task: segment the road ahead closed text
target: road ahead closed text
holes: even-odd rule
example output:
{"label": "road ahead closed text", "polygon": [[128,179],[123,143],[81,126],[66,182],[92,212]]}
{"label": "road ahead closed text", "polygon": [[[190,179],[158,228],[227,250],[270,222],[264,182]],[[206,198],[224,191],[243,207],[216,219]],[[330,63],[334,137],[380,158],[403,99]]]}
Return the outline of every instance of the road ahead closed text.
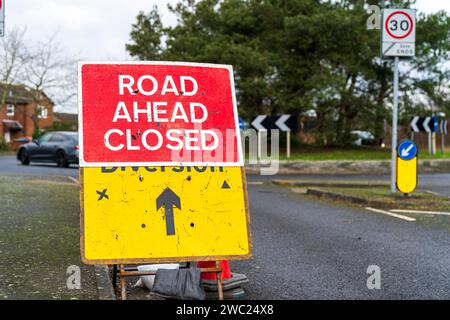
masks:
{"label": "road ahead closed text", "polygon": [[156,163],[163,165],[179,163],[240,165],[242,161],[237,127],[237,118],[232,69],[228,66],[217,65],[167,64],[162,62],[158,64],[80,64],[81,95],[80,106],[81,140],[80,161],[82,166],[90,166],[112,164],[130,165]]}

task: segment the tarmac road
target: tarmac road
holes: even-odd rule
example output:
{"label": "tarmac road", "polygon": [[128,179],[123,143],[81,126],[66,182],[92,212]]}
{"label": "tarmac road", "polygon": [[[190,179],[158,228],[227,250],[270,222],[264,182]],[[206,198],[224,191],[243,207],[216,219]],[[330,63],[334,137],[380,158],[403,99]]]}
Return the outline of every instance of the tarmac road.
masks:
{"label": "tarmac road", "polygon": [[68,168],[61,168],[57,167],[55,163],[32,163],[29,165],[23,165],[17,160],[15,156],[0,156],[0,174],[26,174],[41,175],[45,176],[50,175],[54,175],[69,176],[73,177],[78,178],[78,165],[72,165]]}
{"label": "tarmac road", "polygon": [[[78,176],[78,165],[72,165],[68,168],[59,168],[53,163],[33,163],[27,166],[21,165],[19,161],[16,160],[15,156],[0,156],[0,174],[31,174],[54,175],[58,175],[69,176],[77,178]],[[249,175],[248,177],[249,181],[269,181],[272,179],[318,179],[341,180],[350,180],[354,179],[361,180],[384,180],[389,181],[390,177],[386,176],[365,176],[351,175],[347,176],[309,175],[304,175],[300,176],[296,175],[269,175],[265,176],[257,175]],[[429,174],[419,175],[419,188],[437,192],[443,195],[450,196],[450,173],[448,174]]]}
{"label": "tarmac road", "polygon": [[[307,180],[311,179],[330,180],[373,180],[390,182],[390,176],[382,176],[376,175],[372,176],[364,175],[336,175],[334,176],[326,175],[268,175],[264,176],[260,175],[248,175],[248,181],[269,181],[273,179],[284,179],[288,180],[303,179]],[[418,189],[431,191],[450,197],[450,173],[435,173],[433,174],[419,174],[418,179]]]}
{"label": "tarmac road", "polygon": [[[246,274],[251,282],[246,289],[248,298],[255,299],[450,299],[450,232],[446,228],[417,221],[412,222],[356,208],[350,208],[318,201],[293,193],[290,189],[271,185],[270,178],[300,178],[291,176],[263,176],[251,175],[249,179],[249,194],[252,223],[254,257],[247,261],[233,261],[231,265],[232,271]],[[65,175],[77,177],[77,168],[59,169],[54,164],[22,166],[12,157],[0,157],[0,174],[20,174]],[[450,196],[450,174],[420,175],[420,187],[439,192]],[[371,265],[379,266],[381,271],[381,289],[367,289],[367,268]],[[301,178],[360,179],[380,179],[380,177],[336,177],[304,176]]]}
{"label": "tarmac road", "polygon": [[[359,209],[349,208],[317,201],[293,193],[290,189],[265,184],[249,186],[249,194],[253,234],[254,256],[252,260],[232,263],[232,271],[247,274],[251,284],[247,289],[249,298],[260,299],[450,299],[450,254],[449,250],[450,234],[448,230],[432,227],[421,222],[411,222],[388,216]],[[367,269],[371,264],[381,267],[381,290],[369,290],[366,283],[369,276]]]}

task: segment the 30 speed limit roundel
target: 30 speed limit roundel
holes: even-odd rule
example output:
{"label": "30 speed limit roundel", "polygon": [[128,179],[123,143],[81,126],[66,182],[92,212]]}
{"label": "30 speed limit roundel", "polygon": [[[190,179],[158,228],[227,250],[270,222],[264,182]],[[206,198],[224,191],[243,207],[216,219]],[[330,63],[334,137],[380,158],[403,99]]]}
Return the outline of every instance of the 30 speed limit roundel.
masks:
{"label": "30 speed limit roundel", "polygon": [[386,31],[392,38],[399,39],[403,39],[409,36],[412,32],[414,27],[414,23],[412,17],[406,13],[401,11],[396,11],[391,13],[386,20],[386,26],[385,24]]}
{"label": "30 speed limit roundel", "polygon": [[382,29],[382,56],[387,57],[411,57],[415,55],[415,31],[416,27],[415,18],[416,13],[415,10],[409,9],[384,9],[382,13],[383,18]]}

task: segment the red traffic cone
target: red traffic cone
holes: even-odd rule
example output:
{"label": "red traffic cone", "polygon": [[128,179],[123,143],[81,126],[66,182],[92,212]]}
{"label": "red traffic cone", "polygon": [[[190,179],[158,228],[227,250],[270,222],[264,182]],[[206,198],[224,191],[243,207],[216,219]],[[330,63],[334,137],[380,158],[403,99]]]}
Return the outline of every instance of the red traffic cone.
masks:
{"label": "red traffic cone", "polygon": [[[221,277],[222,280],[226,280],[231,278],[231,273],[228,260],[224,260],[219,262],[219,265],[222,270]],[[196,264],[200,268],[215,268],[216,266],[216,262],[214,261],[201,261]],[[217,277],[215,273],[202,273],[201,275],[201,279],[204,280],[217,280]]]}

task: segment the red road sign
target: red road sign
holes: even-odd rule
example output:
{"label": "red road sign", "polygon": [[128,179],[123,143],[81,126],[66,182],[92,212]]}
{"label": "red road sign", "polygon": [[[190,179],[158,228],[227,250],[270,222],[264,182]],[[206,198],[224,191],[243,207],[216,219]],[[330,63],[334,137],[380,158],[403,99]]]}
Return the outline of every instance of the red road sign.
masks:
{"label": "red road sign", "polygon": [[227,65],[166,62],[141,62],[111,63],[79,63],[79,110],[80,166],[96,166],[195,165],[199,166],[212,165],[243,166],[243,161],[237,111],[232,67]]}
{"label": "red road sign", "polygon": [[[385,29],[390,37],[394,38],[399,40],[408,37],[414,29],[414,23],[412,17],[408,14],[403,11],[396,11],[391,13],[386,20],[385,25]],[[406,17],[406,21],[405,19],[401,19],[402,17]]]}

